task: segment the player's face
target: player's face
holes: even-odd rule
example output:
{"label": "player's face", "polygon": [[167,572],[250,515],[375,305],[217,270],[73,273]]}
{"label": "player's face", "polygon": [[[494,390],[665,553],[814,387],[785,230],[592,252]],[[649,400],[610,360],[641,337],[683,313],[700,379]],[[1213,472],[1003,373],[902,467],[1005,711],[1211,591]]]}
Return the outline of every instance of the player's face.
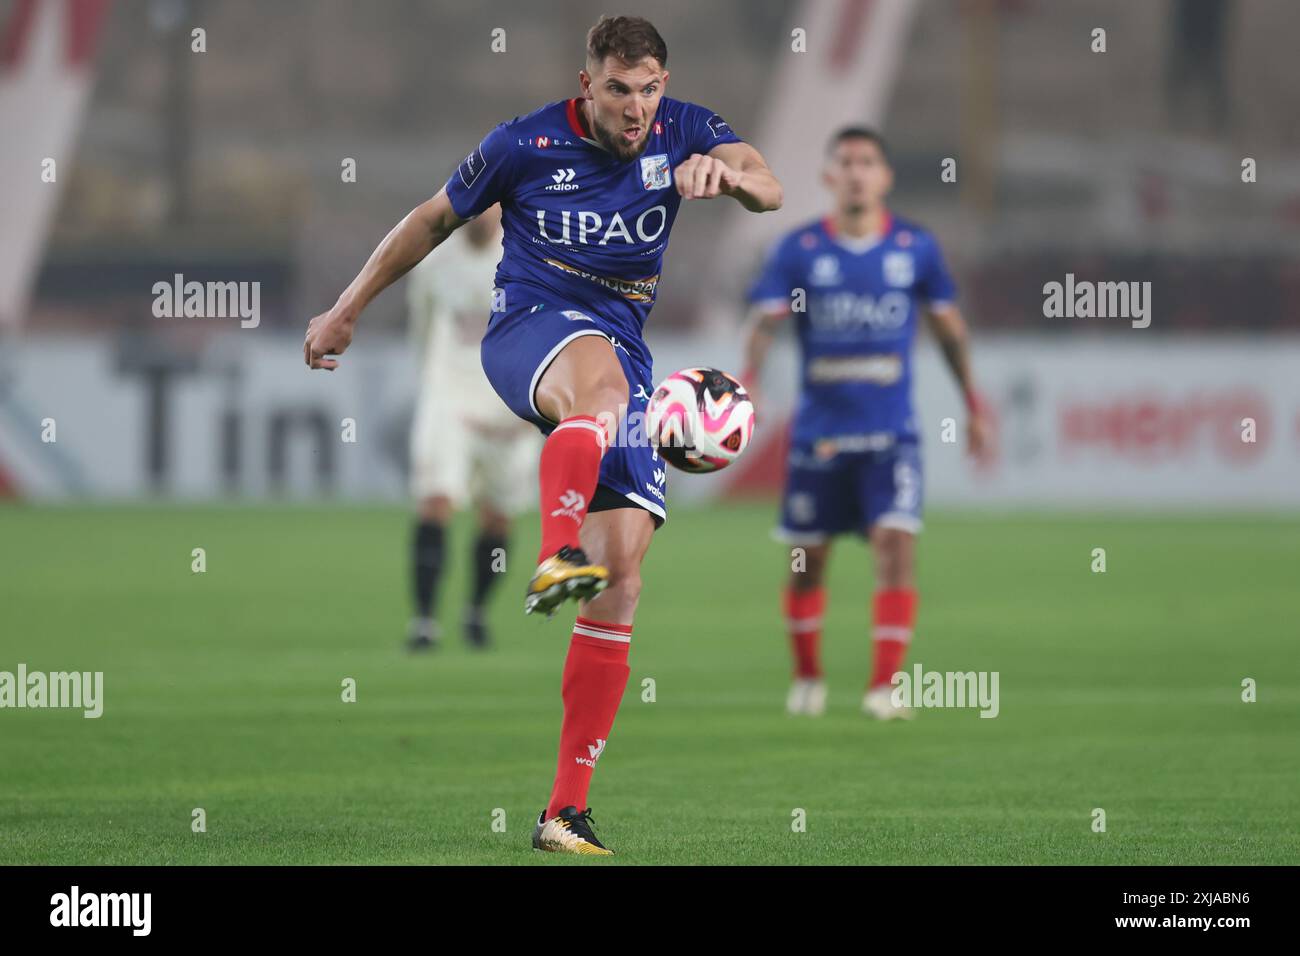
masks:
{"label": "player's face", "polygon": [[827,160],[823,175],[823,181],[830,191],[839,210],[851,214],[873,209],[882,203],[892,187],[893,179],[892,170],[877,143],[865,139],[847,139],[836,145]]}
{"label": "player's face", "polygon": [[621,160],[627,161],[636,158],[644,151],[659,103],[668,79],[668,74],[654,58],[646,57],[634,64],[628,64],[610,55],[601,64],[579,72],[583,95],[591,102],[594,119],[593,135],[602,146]]}

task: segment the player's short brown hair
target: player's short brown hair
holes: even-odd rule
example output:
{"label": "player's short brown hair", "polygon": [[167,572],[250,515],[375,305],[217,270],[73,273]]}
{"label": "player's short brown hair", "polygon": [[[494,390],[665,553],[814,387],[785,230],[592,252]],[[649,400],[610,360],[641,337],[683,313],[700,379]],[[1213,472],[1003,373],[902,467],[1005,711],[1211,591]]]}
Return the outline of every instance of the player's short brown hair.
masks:
{"label": "player's short brown hair", "polygon": [[601,65],[607,56],[614,56],[625,63],[634,64],[646,57],[653,57],[661,67],[667,66],[667,50],[665,41],[653,25],[645,18],[630,16],[603,16],[588,32],[586,53],[589,64]]}
{"label": "player's short brown hair", "polygon": [[886,163],[891,163],[891,157],[888,145],[882,134],[877,130],[871,127],[858,125],[850,125],[838,129],[832,134],[827,143],[826,152],[828,156],[843,142],[854,140],[864,140],[875,144]]}

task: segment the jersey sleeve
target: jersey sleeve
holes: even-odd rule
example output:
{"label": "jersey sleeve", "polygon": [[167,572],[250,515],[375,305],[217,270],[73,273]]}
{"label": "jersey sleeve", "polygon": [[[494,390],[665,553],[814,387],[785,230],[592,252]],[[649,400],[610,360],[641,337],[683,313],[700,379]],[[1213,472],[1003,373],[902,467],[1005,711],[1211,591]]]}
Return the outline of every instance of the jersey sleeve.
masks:
{"label": "jersey sleeve", "polygon": [[706,154],[719,145],[743,142],[720,115],[704,107],[684,102],[682,116],[688,155],[695,153]]}
{"label": "jersey sleeve", "polygon": [[514,185],[514,152],[510,148],[510,137],[507,131],[507,124],[499,124],[483,140],[461,163],[446,183],[446,192],[453,209],[460,218],[467,219],[476,216],[495,203],[509,198]]}
{"label": "jersey sleeve", "polygon": [[928,248],[917,285],[917,295],[931,306],[955,303],[956,298],[956,287],[946,264],[941,250],[937,242],[933,237],[929,237]]}
{"label": "jersey sleeve", "polygon": [[792,245],[787,238],[780,241],[772,248],[749,290],[747,298],[751,305],[782,306],[789,309],[793,290],[800,284],[794,259]]}

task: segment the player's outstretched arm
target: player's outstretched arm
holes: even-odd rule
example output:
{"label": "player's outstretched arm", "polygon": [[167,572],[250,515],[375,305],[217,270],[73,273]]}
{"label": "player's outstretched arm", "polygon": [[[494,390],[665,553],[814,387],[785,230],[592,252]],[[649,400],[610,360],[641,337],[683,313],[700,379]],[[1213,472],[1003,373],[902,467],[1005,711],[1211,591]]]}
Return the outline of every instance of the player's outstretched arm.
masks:
{"label": "player's outstretched arm", "polygon": [[695,153],[676,168],[674,177],[678,193],[685,199],[700,199],[726,195],[735,198],[749,211],[761,212],[779,209],[783,201],[783,189],[759,152],[748,143],[728,143],[713,148],[707,155]]}
{"label": "player's outstretched arm", "polygon": [[992,426],[983,403],[974,385],[970,361],[969,338],[966,324],[958,308],[951,303],[929,307],[926,313],[932,331],[938,341],[947,364],[964,396],[969,413],[968,426],[968,443],[971,454],[978,460],[987,460],[992,454]]}
{"label": "player's outstretched arm", "polygon": [[381,292],[421,261],[464,222],[454,211],[444,190],[414,209],[381,241],[365,265],[331,309],[312,318],[308,327],[304,348],[304,360],[311,368],[332,370],[338,367],[338,360],[327,357],[341,354],[350,344],[355,324],[364,308]]}

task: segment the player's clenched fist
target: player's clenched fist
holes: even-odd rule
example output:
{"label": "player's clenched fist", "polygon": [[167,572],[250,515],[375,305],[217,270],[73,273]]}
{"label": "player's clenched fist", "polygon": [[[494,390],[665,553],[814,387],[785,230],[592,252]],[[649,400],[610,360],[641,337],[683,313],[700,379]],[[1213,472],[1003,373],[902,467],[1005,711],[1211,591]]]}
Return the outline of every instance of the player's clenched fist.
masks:
{"label": "player's clenched fist", "polygon": [[674,177],[678,194],[687,199],[708,198],[728,194],[739,186],[743,174],[716,158],[697,153],[693,154],[675,169]]}
{"label": "player's clenched fist", "polygon": [[304,346],[304,356],[306,364],[311,368],[332,370],[338,367],[338,360],[325,356],[335,356],[343,353],[351,342],[356,319],[336,308],[316,316],[309,323]]}

